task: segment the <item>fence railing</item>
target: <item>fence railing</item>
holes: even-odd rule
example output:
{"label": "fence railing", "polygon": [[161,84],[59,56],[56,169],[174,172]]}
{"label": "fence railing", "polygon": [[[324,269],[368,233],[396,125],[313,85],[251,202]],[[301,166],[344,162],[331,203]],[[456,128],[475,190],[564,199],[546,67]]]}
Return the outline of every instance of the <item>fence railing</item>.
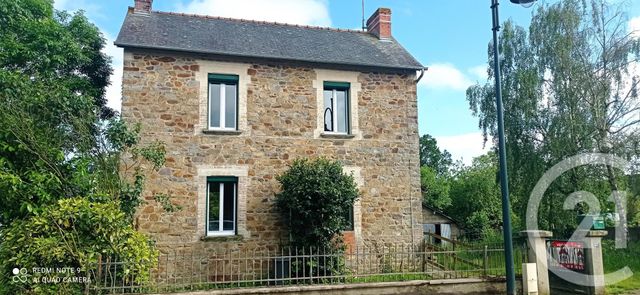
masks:
{"label": "fence railing", "polygon": [[163,247],[156,266],[152,272],[150,281],[142,283],[136,282],[133,275],[127,271],[127,264],[115,258],[101,258],[93,273],[91,289],[96,293],[105,294],[176,292],[181,291],[255,287],[319,284],[338,284],[416,280],[495,277],[504,275],[504,249],[485,246],[478,249],[461,249],[453,250],[433,247],[427,244],[417,246],[353,246],[342,252],[315,248],[299,248],[285,247],[277,249],[270,248],[246,250],[229,249],[224,251],[214,250],[201,246],[179,247]]}

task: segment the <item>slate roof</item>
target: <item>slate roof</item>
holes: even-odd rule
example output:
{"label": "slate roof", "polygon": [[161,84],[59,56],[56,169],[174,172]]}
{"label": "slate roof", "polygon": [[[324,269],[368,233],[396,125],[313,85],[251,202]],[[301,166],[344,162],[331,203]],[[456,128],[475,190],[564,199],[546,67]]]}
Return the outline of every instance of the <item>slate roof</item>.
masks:
{"label": "slate roof", "polygon": [[447,215],[443,212],[431,206],[424,203],[422,204],[423,208],[425,208],[431,210],[433,213],[441,216],[451,221],[456,224],[456,225],[461,226],[462,223],[460,222],[455,218],[451,217]]}
{"label": "slate roof", "polygon": [[320,64],[367,67],[406,70],[418,70],[424,67],[406,51],[395,39],[381,40],[370,34],[362,31],[303,26],[215,17],[152,11],[148,13],[128,13],[115,42],[116,46],[125,47],[162,49],[245,58],[256,58],[308,62]]}

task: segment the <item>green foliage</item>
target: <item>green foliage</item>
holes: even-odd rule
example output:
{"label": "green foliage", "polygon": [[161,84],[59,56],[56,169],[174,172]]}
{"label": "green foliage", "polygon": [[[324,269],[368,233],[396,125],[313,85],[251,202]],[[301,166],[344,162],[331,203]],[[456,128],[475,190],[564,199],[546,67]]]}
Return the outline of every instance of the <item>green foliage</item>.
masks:
{"label": "green foliage", "polygon": [[0,224],[7,225],[14,219],[24,217],[43,205],[52,204],[59,198],[83,195],[85,187],[74,184],[77,165],[87,164],[80,157],[89,154],[96,148],[97,125],[99,117],[110,118],[114,112],[105,106],[104,94],[111,71],[109,58],[100,51],[104,44],[104,39],[97,28],[80,13],[72,16],[62,12],[54,12],[51,1],[39,0],[21,1],[9,0],[0,2],[0,97],[0,177],[9,181],[0,183],[0,199],[3,205],[0,209]]}
{"label": "green foliage", "polygon": [[[105,91],[111,73],[110,60],[102,51],[105,41],[99,30],[80,12],[73,14],[54,10],[52,0],[7,0],[0,2],[0,205],[0,268],[0,292],[15,293],[3,290],[11,265],[51,267],[62,266],[83,267],[85,272],[98,254],[113,255],[133,263],[127,271],[137,280],[145,280],[154,257],[147,238],[131,230],[132,216],[140,203],[146,171],[162,166],[164,161],[164,149],[161,143],[155,142],[140,144],[138,134],[139,126],[127,127],[106,104]],[[47,284],[36,287],[32,291],[39,293],[64,293],[76,287]],[[21,291],[24,286],[11,285],[11,290]]]}
{"label": "green foliage", "polygon": [[430,206],[442,210],[447,208],[451,205],[450,188],[450,182],[448,177],[437,175],[436,171],[430,167],[426,166],[422,166],[420,171],[421,175],[421,188],[424,202]]}
{"label": "green foliage", "polygon": [[15,220],[25,218],[60,199],[81,196],[94,200],[114,199],[118,201],[126,215],[130,218],[139,204],[144,181],[144,165],[150,163],[155,170],[164,163],[164,147],[157,142],[140,145],[138,135],[139,127],[129,128],[105,105],[104,94],[111,71],[109,58],[101,52],[105,42],[99,30],[80,13],[70,15],[64,12],[54,12],[51,1],[39,0],[22,1],[10,0],[0,2],[0,34],[0,128],[0,185],[0,227],[8,226]]}
{"label": "green foliage", "polygon": [[628,243],[626,248],[616,249],[614,240],[604,240],[602,250],[604,273],[612,273],[625,267],[629,267],[633,273],[632,277],[615,284],[609,284],[606,286],[607,294],[632,294],[631,291],[640,289],[640,273],[636,270],[640,269],[640,256],[637,254],[640,253],[640,242],[636,241]]}
{"label": "green foliage", "polygon": [[474,159],[471,166],[462,168],[455,176],[451,182],[451,194],[452,205],[447,213],[460,219],[465,231],[475,236],[481,236],[488,232],[495,229],[499,229],[502,223],[502,218],[500,190],[497,180],[497,159],[494,153],[481,156]]}
{"label": "green foliage", "polygon": [[[168,195],[164,194],[157,194],[155,195],[154,196],[154,200],[160,204],[161,204],[165,212],[176,212],[182,209],[182,206],[171,203],[170,198]],[[213,209],[209,209],[216,213],[218,211],[213,211]],[[214,207],[213,204],[209,207]]]}
{"label": "green foliage", "polygon": [[298,159],[293,162],[288,170],[277,178],[281,185],[282,189],[276,196],[275,203],[290,231],[292,245],[300,247],[315,247],[321,249],[334,249],[339,246],[335,242],[340,238],[338,234],[348,225],[347,215],[353,204],[358,197],[358,190],[353,176],[344,174],[341,163],[322,158],[312,160]]}
{"label": "green foliage", "polygon": [[451,156],[446,150],[442,151],[437,147],[437,142],[432,136],[425,134],[419,139],[420,153],[421,175],[421,187],[424,203],[432,207],[443,210],[452,204],[449,194],[449,181],[453,167]]}
{"label": "green foliage", "polygon": [[[149,279],[151,269],[157,261],[157,252],[144,235],[135,231],[117,203],[112,201],[104,203],[92,202],[84,198],[61,199],[55,205],[50,205],[27,219],[14,222],[0,233],[4,239],[0,246],[0,272],[9,273],[15,267],[28,269],[29,279],[27,283],[15,283],[7,277],[0,277],[0,285],[6,286],[1,291],[7,294],[25,293],[46,294],[81,294],[84,286],[78,283],[36,284],[32,283],[34,279],[53,276],[64,277],[88,277],[98,262],[98,258],[116,257],[123,262],[122,268],[118,274],[118,281],[140,283]],[[35,273],[31,270],[35,267],[69,268],[80,269],[80,273],[58,274]]]}
{"label": "green foliage", "polygon": [[[500,35],[500,51],[503,97],[505,113],[505,130],[511,198],[514,211],[524,221],[529,195],[538,180],[549,168],[570,156],[593,152],[614,154],[630,160],[639,159],[640,120],[636,115],[640,109],[638,94],[638,83],[640,77],[628,67],[640,58],[640,40],[629,35],[626,28],[627,21],[620,8],[604,0],[563,0],[550,5],[542,3],[534,14],[528,30],[514,25],[510,20],[505,23]],[[555,181],[546,193],[539,213],[540,227],[561,236],[575,228],[575,215],[587,209],[580,207],[572,211],[559,210],[568,194],[581,190],[589,190],[600,199],[605,212],[613,209],[613,205],[606,200],[612,190],[623,190],[626,184],[622,171],[600,166],[586,166],[569,171]],[[489,66],[489,83],[470,87],[467,91],[467,97],[472,111],[485,135],[497,140],[496,112],[493,68]],[[493,65],[493,48],[490,44],[488,52],[488,64]]]}
{"label": "green foliage", "polygon": [[451,166],[453,162],[451,156],[449,152],[445,150],[441,151],[437,145],[437,141],[431,135],[426,134],[419,138],[419,142],[420,166],[425,166],[429,167],[433,170],[439,175],[447,175]]}
{"label": "green foliage", "polygon": [[[155,171],[165,164],[165,149],[163,143],[156,141],[143,145],[139,143],[139,124],[129,128],[121,119],[111,119],[103,135],[107,140],[107,145],[104,149],[106,153],[100,154],[96,171],[102,179],[98,182],[103,189],[118,200],[122,210],[130,220],[142,202],[141,195],[144,188],[146,170],[143,168],[149,164]],[[180,208],[168,206],[171,204],[166,195],[161,194],[155,199],[163,202],[163,208],[171,208],[166,212],[175,212]]]}

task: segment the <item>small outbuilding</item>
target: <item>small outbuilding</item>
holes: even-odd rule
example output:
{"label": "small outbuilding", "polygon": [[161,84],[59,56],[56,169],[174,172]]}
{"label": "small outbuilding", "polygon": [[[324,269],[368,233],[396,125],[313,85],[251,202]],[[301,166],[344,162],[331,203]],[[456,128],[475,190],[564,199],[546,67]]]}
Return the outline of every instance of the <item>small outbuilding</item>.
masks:
{"label": "small outbuilding", "polygon": [[[450,217],[441,211],[435,208],[425,204],[422,205],[423,226],[423,231],[425,239],[433,243],[440,244],[444,244],[448,243],[446,239],[455,240],[460,236],[461,232],[458,222],[454,218]],[[438,237],[441,237],[445,239],[438,239]]]}

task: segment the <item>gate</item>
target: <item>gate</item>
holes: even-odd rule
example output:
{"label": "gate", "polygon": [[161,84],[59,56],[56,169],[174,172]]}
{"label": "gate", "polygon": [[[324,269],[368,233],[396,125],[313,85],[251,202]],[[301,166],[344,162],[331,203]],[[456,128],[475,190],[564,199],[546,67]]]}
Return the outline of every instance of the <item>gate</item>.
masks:
{"label": "gate", "polygon": [[552,295],[569,294],[591,294],[593,289],[587,286],[587,282],[582,282],[585,284],[577,284],[567,281],[555,274],[564,272],[568,273],[575,272],[586,274],[586,257],[585,244],[581,242],[561,240],[547,240],[546,242],[550,289]]}

